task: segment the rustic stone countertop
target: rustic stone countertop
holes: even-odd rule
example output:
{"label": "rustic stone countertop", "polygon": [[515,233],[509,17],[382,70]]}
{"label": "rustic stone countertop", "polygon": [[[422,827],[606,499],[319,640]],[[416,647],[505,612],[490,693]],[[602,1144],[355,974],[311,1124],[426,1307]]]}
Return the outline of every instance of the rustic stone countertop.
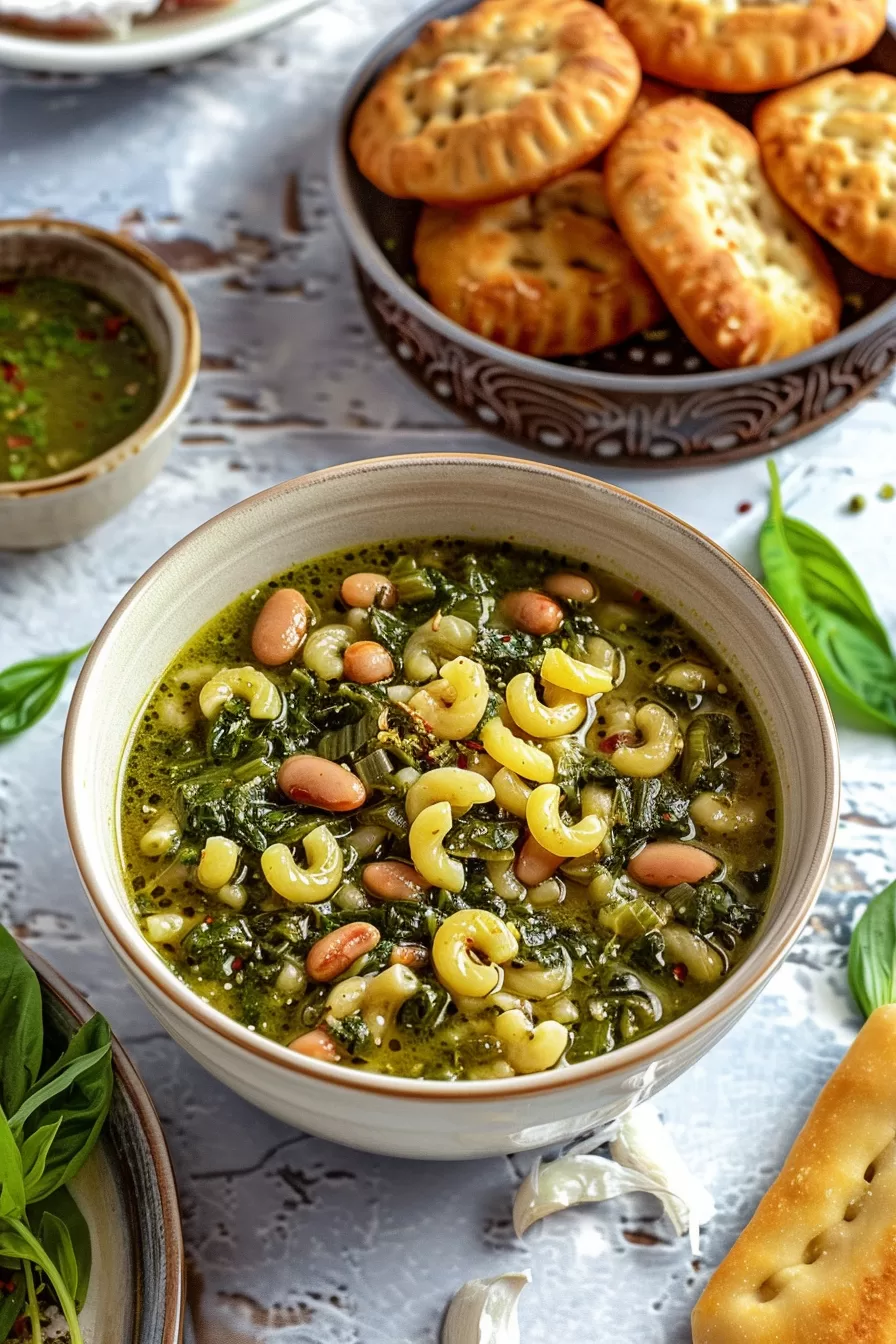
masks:
{"label": "rustic stone countertop", "polygon": [[[659,1100],[679,1146],[714,1192],[720,1214],[703,1236],[703,1261],[695,1262],[646,1196],[556,1215],[517,1242],[510,1224],[511,1200],[529,1156],[456,1164],[418,1164],[367,1156],[298,1133],[258,1112],[210,1078],[158,1027],[123,979],[83,896],[65,836],[58,782],[66,693],[50,715],[25,736],[0,749],[0,918],[51,961],[107,1015],[143,1073],[163,1118],[180,1184],[198,1340],[209,1344],[436,1344],[445,1303],[462,1281],[529,1265],[535,1278],[520,1302],[523,1344],[687,1344],[689,1311],[707,1274],[747,1218],[859,1022],[844,982],[848,935],[862,902],[896,873],[896,749],[892,738],[841,725],[845,781],[838,847],[824,894],[795,952],[760,1000],[724,1041]],[[328,139],[340,90],[370,44],[409,10],[407,0],[333,0],[329,6],[267,36],[190,67],[110,79],[0,76],[2,213],[50,212],[132,232],[179,268],[199,308],[206,356],[186,431],[166,470],[131,507],[82,543],[39,555],[0,555],[0,664],[89,641],[133,580],[179,537],[232,502],[288,477],[336,462],[395,452],[457,448],[502,453],[504,445],[462,425],[418,391],[379,349],[354,292],[347,255],[329,207],[325,175]],[[896,627],[896,504],[877,500],[878,486],[896,476],[896,408],[892,384],[832,428],[779,455],[788,506],[831,534],[854,562],[891,627]],[[767,494],[762,461],[696,472],[605,472],[607,477],[685,516],[750,563]],[[858,490],[869,499],[863,514],[848,514],[845,501]],[[451,520],[434,515],[434,528],[450,530]]]}

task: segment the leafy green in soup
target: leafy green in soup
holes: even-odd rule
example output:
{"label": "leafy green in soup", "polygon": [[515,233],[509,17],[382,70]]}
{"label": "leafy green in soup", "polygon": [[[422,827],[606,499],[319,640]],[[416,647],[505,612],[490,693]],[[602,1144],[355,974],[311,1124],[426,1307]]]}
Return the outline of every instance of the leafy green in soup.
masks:
{"label": "leafy green in soup", "polygon": [[300,1053],[348,1067],[435,1079],[502,1078],[591,1059],[652,1031],[701,1001],[744,955],[766,909],[776,844],[774,774],[761,733],[731,673],[669,612],[622,581],[551,554],[500,545],[440,540],[384,545],[332,555],[279,576],[230,605],[176,659],[146,705],[124,764],[121,824],[124,870],[142,928],[177,975],[212,1006]]}
{"label": "leafy green in soup", "polygon": [[159,399],[159,377],[156,358],[141,327],[130,316],[97,293],[81,285],[51,276],[0,281],[0,481],[31,481],[71,470],[124,440],[147,419]]}

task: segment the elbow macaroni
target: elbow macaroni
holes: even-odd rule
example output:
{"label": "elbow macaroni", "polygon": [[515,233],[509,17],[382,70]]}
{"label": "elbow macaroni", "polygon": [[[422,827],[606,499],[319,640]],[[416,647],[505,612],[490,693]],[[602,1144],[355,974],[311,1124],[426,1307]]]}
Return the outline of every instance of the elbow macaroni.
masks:
{"label": "elbow macaroni", "polygon": [[533,1028],[529,1020],[521,1010],[515,1009],[500,1014],[494,1026],[495,1033],[502,1045],[504,1056],[516,1073],[527,1074],[550,1069],[557,1063],[568,1045],[569,1033],[564,1025],[551,1019],[543,1021]]}
{"label": "elbow macaroni", "polygon": [[442,767],[424,773],[412,784],[405,797],[405,811],[409,821],[413,822],[425,808],[436,802],[448,802],[454,815],[462,815],[473,805],[487,803],[495,799],[495,789],[487,779],[473,771],[456,767]]}
{"label": "elbow macaroni", "polygon": [[579,822],[569,825],[562,821],[559,810],[561,795],[560,788],[552,783],[537,786],[527,802],[526,819],[531,835],[546,850],[553,855],[568,858],[580,857],[595,850],[605,838],[608,829],[606,820],[594,815],[583,816]]}
{"label": "elbow macaroni", "polygon": [[613,688],[613,678],[609,671],[602,668],[573,658],[557,647],[552,647],[546,653],[541,666],[540,673],[542,681],[586,697],[606,692]]}
{"label": "elbow macaroni", "polygon": [[450,740],[468,738],[477,727],[487,707],[489,696],[488,680],[484,669],[480,664],[463,656],[459,656],[441,667],[439,680],[429,684],[416,693],[409,703],[411,709],[420,715],[438,737]]}
{"label": "elbow macaroni", "polygon": [[554,707],[542,704],[537,697],[535,681],[531,673],[519,673],[511,679],[506,688],[506,704],[514,723],[529,736],[550,739],[570,733],[580,726],[588,712],[585,697],[564,692]]}
{"label": "elbow macaroni", "polygon": [[525,818],[527,802],[532,790],[518,775],[505,767],[501,767],[493,777],[492,782],[496,801],[500,807],[518,817]]}
{"label": "elbow macaroni", "polygon": [[277,843],[264,850],[261,857],[261,866],[264,877],[277,894],[294,904],[316,904],[327,899],[336,891],[342,878],[343,864],[342,852],[336,840],[326,826],[322,825],[313,830],[304,838],[303,845],[308,863],[305,869],[296,864],[293,854],[285,844]]}
{"label": "elbow macaroni", "polygon": [[273,720],[280,714],[281,700],[279,691],[264,673],[248,664],[242,668],[225,669],[215,675],[202,687],[199,697],[199,703],[202,714],[208,719],[214,718],[227,702],[237,696],[248,702],[250,717],[260,720]]}
{"label": "elbow macaroni", "polygon": [[418,990],[421,981],[408,967],[396,964],[376,975],[368,984],[361,1006],[362,1016],[376,1046],[380,1046],[393,1030],[399,1010]]}
{"label": "elbow macaroni", "polygon": [[503,988],[508,992],[529,1000],[538,1000],[548,998],[556,994],[565,992],[571,986],[573,975],[572,960],[564,948],[560,962],[552,966],[544,966],[534,960],[517,965],[512,964],[505,967]]}
{"label": "elbow macaroni", "polygon": [[533,745],[515,736],[513,732],[502,723],[498,716],[484,724],[481,734],[482,742],[488,754],[502,766],[522,778],[540,783],[551,782],[554,777],[554,764],[549,755]]}
{"label": "elbow macaroni", "polygon": [[403,663],[405,674],[411,682],[426,682],[437,676],[438,664],[448,658],[455,658],[472,650],[479,636],[475,626],[459,617],[437,615],[416,629],[406,642],[403,652]]}
{"label": "elbow macaroni", "polygon": [[303,664],[312,672],[325,681],[342,679],[344,670],[344,654],[349,645],[357,640],[358,634],[352,626],[345,624],[325,625],[314,631],[308,636],[303,649]]}
{"label": "elbow macaroni", "polygon": [[197,868],[196,876],[201,886],[210,891],[216,891],[230,883],[235,876],[240,854],[239,846],[232,840],[223,836],[211,836],[206,840],[202,850]]}
{"label": "elbow macaroni", "polygon": [[680,749],[681,742],[676,717],[669,711],[656,703],[648,703],[636,711],[634,718],[635,725],[643,739],[641,746],[619,746],[610,757],[612,765],[623,775],[638,778],[652,778],[660,775],[672,766]]}
{"label": "elbow macaroni", "polygon": [[158,814],[154,819],[151,826],[141,835],[139,844],[142,853],[150,857],[163,857],[180,841],[181,833],[179,824],[172,811],[165,811]]}
{"label": "elbow macaroni", "polygon": [[501,988],[503,977],[502,963],[509,961],[518,953],[518,940],[507,925],[491,912],[479,909],[457,911],[445,919],[435,934],[432,949],[433,966],[441,983],[454,995],[482,998]]}
{"label": "elbow macaroni", "polygon": [[465,872],[463,864],[446,853],[443,847],[443,842],[451,828],[454,820],[450,803],[444,801],[431,804],[419,813],[411,825],[408,840],[413,866],[428,883],[452,892],[462,891],[465,881]]}

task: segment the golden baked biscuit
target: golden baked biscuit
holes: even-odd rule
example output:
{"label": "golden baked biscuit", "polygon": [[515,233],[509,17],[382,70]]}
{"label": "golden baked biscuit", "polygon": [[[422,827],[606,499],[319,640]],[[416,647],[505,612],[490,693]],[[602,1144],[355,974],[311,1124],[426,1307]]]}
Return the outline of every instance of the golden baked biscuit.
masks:
{"label": "golden baked biscuit", "polygon": [[606,145],[626,119],[640,86],[640,69],[633,49],[604,11],[587,0],[486,0],[460,16],[429,22],[412,45],[380,76],[356,112],[349,143],[361,172],[387,195],[449,205],[495,201],[530,191],[588,161]]}
{"label": "golden baked biscuit", "polygon": [[419,281],[437,308],[462,326],[504,346],[540,357],[579,354],[615,343],[658,320],[664,311],[658,295],[611,221],[599,173],[580,169],[531,195],[469,211],[424,207],[417,229],[414,252]]}
{"label": "golden baked biscuit", "polygon": [[841,300],[831,269],[817,240],[777,197],[762,174],[758,144],[750,132],[712,104],[685,96],[653,107],[625,128],[606,154],[605,181],[609,203],[621,231],[690,341],[718,368],[757,364],[794,354],[831,336],[838,330]]}
{"label": "golden baked biscuit", "polygon": [[766,173],[781,196],[807,222],[855,264],[876,275],[896,277],[896,78],[878,73],[855,74],[841,69],[769,98],[756,109],[754,123]]}
{"label": "golden baked biscuit", "polygon": [[645,71],[676,83],[719,92],[750,92],[789,86],[830,67],[850,62],[867,53],[884,32],[886,20],[886,0],[617,0],[606,0],[606,8],[633,44]]}
{"label": "golden baked biscuit", "polygon": [[896,1337],[896,1079],[892,1065],[896,1052],[896,1004],[875,1010],[820,1095],[779,1174],[748,1225],[709,1282],[692,1315],[693,1344],[894,1344]]}

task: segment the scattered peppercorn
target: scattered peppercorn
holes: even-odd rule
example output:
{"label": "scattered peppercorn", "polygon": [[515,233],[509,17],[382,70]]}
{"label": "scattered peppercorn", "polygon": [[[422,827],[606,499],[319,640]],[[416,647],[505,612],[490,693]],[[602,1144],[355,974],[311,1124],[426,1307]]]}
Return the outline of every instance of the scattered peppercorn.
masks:
{"label": "scattered peppercorn", "polygon": [[896,487],[890,483],[885,483],[880,488],[878,492],[878,497],[882,500],[889,501],[896,497]]}
{"label": "scattered peppercorn", "polygon": [[855,494],[850,499],[847,506],[848,512],[855,514],[862,512],[866,506],[866,497],[860,494]]}
{"label": "scattered peppercorn", "polygon": [[752,501],[744,500],[737,505],[737,512],[740,514],[745,514],[751,511],[753,506]]}

